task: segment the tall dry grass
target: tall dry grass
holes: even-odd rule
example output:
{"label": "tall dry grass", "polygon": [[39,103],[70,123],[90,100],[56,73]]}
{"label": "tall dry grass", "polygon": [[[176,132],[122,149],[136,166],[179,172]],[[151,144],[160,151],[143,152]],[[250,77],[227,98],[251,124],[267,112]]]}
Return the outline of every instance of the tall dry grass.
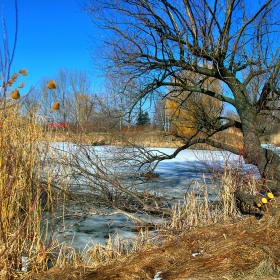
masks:
{"label": "tall dry grass", "polygon": [[63,222],[67,200],[67,189],[62,189],[61,181],[59,186],[53,184],[62,178],[53,173],[52,166],[55,156],[50,148],[52,141],[56,141],[56,133],[46,134],[43,127],[36,122],[36,116],[24,117],[20,114],[20,105],[0,110],[0,279],[29,279],[34,272],[39,272],[47,269],[50,265],[59,267],[95,265],[101,262],[106,262],[151,246],[151,240],[147,232],[140,232],[139,237],[134,240],[127,240],[121,241],[119,237],[109,239],[106,245],[90,243],[80,254],[71,244],[61,243],[54,236],[50,236],[57,217]]}
{"label": "tall dry grass", "polygon": [[48,209],[50,212],[53,206],[52,193],[51,183],[52,178],[44,175],[43,169],[47,165],[46,156],[48,144],[48,139],[44,139],[44,145],[41,144],[43,132],[41,128],[37,125],[34,117],[24,118],[20,115],[20,110],[19,106],[14,106],[0,110],[0,279],[14,279],[18,277],[25,278],[22,275],[28,271],[39,271],[46,268],[51,248],[51,243],[47,243],[44,238],[48,238],[41,225],[44,210]]}
{"label": "tall dry grass", "polygon": [[[260,190],[260,183],[255,176],[254,170],[249,170],[245,173],[242,167],[242,157],[230,162],[228,156],[225,152],[223,161],[226,163],[223,167],[220,163],[220,159],[213,154],[208,158],[203,159],[206,166],[212,173],[212,182],[211,187],[203,181],[197,182],[190,192],[186,194],[183,202],[175,204],[172,208],[172,212],[168,227],[173,230],[180,231],[193,227],[214,224],[218,222],[226,222],[232,220],[240,219],[242,216],[242,210],[234,194],[239,190],[251,195],[257,195]],[[254,209],[257,213],[260,209]],[[211,199],[209,194],[209,193],[211,193]]]}

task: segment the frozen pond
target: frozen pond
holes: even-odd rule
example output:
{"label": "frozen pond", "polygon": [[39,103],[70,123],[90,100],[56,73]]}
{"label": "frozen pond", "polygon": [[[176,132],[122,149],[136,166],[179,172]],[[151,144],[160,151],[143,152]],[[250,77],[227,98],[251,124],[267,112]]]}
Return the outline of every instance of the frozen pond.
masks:
{"label": "frozen pond", "polygon": [[[258,174],[256,167],[244,164],[242,157],[227,152],[198,150],[184,150],[178,154],[176,158],[160,162],[154,171],[159,174],[159,177],[148,180],[138,177],[133,182],[138,189],[147,190],[160,196],[170,205],[179,199],[183,199],[186,194],[192,189],[197,188],[197,192],[200,192],[199,186],[205,184],[209,185],[209,198],[215,200],[215,192],[211,193],[211,188],[216,188],[213,183],[213,170],[222,170],[225,165],[232,165],[246,172],[251,173]],[[109,234],[114,237],[117,233],[123,239],[134,237],[137,234],[131,230],[133,223],[126,217],[120,214],[111,216],[93,215],[85,215],[81,217],[70,217],[64,220],[64,223],[59,225],[56,230],[55,235],[59,240],[71,243],[77,250],[82,250],[90,242],[99,243],[103,244],[107,241]],[[114,153],[114,147],[88,147],[88,151],[96,153],[102,158],[103,156],[106,165],[106,159],[110,150]],[[54,145],[63,155],[70,151],[79,153],[79,149],[73,144],[61,143],[57,143]],[[153,148],[151,153],[156,154],[164,153],[169,155],[173,153],[176,149],[168,148]],[[151,216],[138,213],[142,218],[152,223],[161,223],[161,217]],[[125,184],[130,185],[130,179],[126,178],[127,173],[123,172],[124,180]],[[79,183],[80,177],[72,181],[73,186]],[[116,164],[112,169],[122,168],[128,170],[121,165]],[[83,165],[87,165],[86,159]],[[108,209],[108,213],[112,210]]]}

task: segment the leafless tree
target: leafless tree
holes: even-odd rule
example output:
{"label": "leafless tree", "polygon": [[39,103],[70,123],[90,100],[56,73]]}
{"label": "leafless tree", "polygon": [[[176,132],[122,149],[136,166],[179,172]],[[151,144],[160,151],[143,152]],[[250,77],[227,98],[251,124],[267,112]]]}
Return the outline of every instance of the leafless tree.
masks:
{"label": "leafless tree", "polygon": [[[94,100],[90,85],[90,80],[85,72],[76,70],[60,69],[55,77],[42,77],[29,99],[32,99],[40,105],[39,113],[46,122],[49,119],[53,119],[60,122],[69,122],[78,126],[83,126],[85,123],[93,120],[94,110]],[[51,78],[56,82],[56,89],[49,89],[47,86]],[[54,112],[51,110],[53,105],[56,101],[60,103],[60,109]]]}
{"label": "leafless tree", "polygon": [[160,99],[155,101],[155,110],[153,118],[153,124],[161,130],[162,130],[167,133],[169,131],[170,127],[170,118],[168,114],[167,109],[166,100],[165,100]]}
{"label": "leafless tree", "polygon": [[[279,0],[261,0],[257,2],[246,0],[195,0],[160,0],[156,1],[144,0],[88,0],[85,4],[85,9],[90,15],[99,29],[97,44],[100,51],[102,43],[102,52],[97,51],[95,56],[102,62],[104,71],[122,79],[128,82],[140,80],[145,82],[140,90],[135,93],[135,101],[129,109],[130,111],[142,98],[146,98],[158,90],[173,87],[179,88],[183,91],[200,93],[216,99],[235,108],[239,117],[240,121],[225,117],[221,121],[220,125],[210,135],[188,140],[171,155],[153,158],[150,160],[159,160],[174,158],[180,151],[198,143],[206,143],[215,147],[222,148],[237,154],[241,152],[234,147],[212,139],[215,134],[230,127],[237,127],[242,131],[244,143],[242,154],[246,162],[256,165],[264,178],[279,182],[271,188],[275,193],[280,191],[280,159],[275,153],[262,147],[260,142],[259,117],[265,115],[271,115],[279,109],[279,71],[280,67],[279,28]],[[219,80],[223,88],[222,92],[204,88],[201,81],[187,83],[177,78],[183,70]],[[168,90],[164,97],[170,97]],[[277,122],[276,117],[270,121]]]}

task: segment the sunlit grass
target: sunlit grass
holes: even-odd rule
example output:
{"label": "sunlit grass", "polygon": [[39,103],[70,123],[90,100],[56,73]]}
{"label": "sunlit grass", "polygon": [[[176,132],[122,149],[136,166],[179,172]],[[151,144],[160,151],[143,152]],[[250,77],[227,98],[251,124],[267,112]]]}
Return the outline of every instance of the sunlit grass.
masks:
{"label": "sunlit grass", "polygon": [[[41,223],[44,210],[52,211],[54,205],[52,200],[53,192],[51,185],[47,183],[52,180],[51,176],[48,177],[43,170],[47,165],[46,156],[48,144],[48,139],[44,138],[44,145],[41,144],[43,132],[42,128],[37,125],[33,117],[27,118],[23,118],[20,114],[18,106],[14,106],[0,111],[1,126],[0,141],[0,261],[1,279],[13,279],[17,277],[22,273],[29,271],[39,271],[45,269],[49,257],[52,244],[45,241],[48,236],[41,227]],[[28,259],[28,264],[23,262]]]}

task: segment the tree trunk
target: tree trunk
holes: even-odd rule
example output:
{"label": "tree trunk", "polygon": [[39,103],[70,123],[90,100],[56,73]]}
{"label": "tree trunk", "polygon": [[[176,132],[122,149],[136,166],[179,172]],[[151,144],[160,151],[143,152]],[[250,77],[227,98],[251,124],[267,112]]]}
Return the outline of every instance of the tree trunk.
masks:
{"label": "tree trunk", "polygon": [[246,108],[242,107],[239,113],[242,123],[242,129],[244,140],[244,147],[243,154],[245,163],[256,165],[262,177],[267,180],[268,186],[274,194],[280,194],[280,157],[271,151],[261,147],[261,143],[259,137],[257,133],[256,117],[255,108],[246,104]]}
{"label": "tree trunk", "polygon": [[263,178],[267,180],[267,182],[268,186],[273,193],[280,196],[280,157],[271,151],[255,145],[251,145],[250,148],[245,148],[245,162],[247,163],[251,163],[257,166],[260,173]]}

